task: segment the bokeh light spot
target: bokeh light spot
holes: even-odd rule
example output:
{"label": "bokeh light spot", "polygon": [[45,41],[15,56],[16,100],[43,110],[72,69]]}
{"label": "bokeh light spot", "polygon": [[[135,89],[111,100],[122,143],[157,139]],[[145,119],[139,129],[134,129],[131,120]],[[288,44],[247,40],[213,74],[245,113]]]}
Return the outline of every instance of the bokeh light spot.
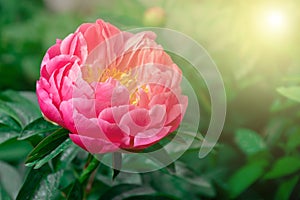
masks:
{"label": "bokeh light spot", "polygon": [[277,31],[281,30],[285,28],[285,17],[283,13],[279,11],[277,11],[273,10],[275,11],[271,11],[267,14],[266,19],[266,20],[268,27],[266,28],[270,28],[274,31],[277,30]]}

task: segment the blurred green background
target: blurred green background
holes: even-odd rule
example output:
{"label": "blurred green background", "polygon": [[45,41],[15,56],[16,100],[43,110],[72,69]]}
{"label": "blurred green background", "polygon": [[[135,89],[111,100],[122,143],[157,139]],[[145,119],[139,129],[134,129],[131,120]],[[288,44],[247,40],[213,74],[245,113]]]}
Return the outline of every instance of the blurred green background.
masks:
{"label": "blurred green background", "polygon": [[[196,151],[187,152],[182,159],[195,172],[196,176],[208,178],[211,182],[214,192],[200,193],[197,197],[201,198],[216,199],[228,197],[244,199],[290,199],[299,197],[300,185],[299,179],[300,165],[300,106],[297,98],[285,98],[290,96],[285,89],[289,87],[294,87],[293,93],[299,96],[300,74],[300,14],[299,10],[300,2],[296,0],[275,1],[259,0],[248,1],[236,0],[229,1],[219,0],[155,0],[151,1],[141,0],[92,0],[88,1],[72,0],[61,1],[57,0],[25,0],[21,1],[13,0],[0,0],[0,90],[34,91],[36,81],[39,77],[39,70],[41,61],[47,49],[54,44],[57,38],[62,39],[84,22],[93,22],[98,18],[102,18],[123,30],[147,26],[158,26],[177,30],[191,37],[201,44],[209,53],[221,72],[226,87],[228,111],[224,129],[218,145],[210,155],[204,159],[198,161]],[[204,106],[205,102],[209,102],[209,97],[205,87],[200,84],[201,80],[191,79],[193,85],[199,88],[200,109]],[[199,131],[205,133],[210,115],[209,109],[203,110]],[[179,191],[174,195],[180,198],[190,191],[186,188]],[[165,192],[169,189],[163,186],[161,192]],[[19,155],[18,159],[25,155]]]}

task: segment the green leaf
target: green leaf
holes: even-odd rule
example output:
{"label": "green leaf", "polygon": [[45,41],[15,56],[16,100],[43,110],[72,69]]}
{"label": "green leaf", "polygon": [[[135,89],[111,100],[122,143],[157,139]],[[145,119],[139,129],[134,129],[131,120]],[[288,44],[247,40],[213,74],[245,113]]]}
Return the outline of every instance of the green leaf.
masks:
{"label": "green leaf", "polygon": [[[143,151],[143,155],[144,155],[149,158],[155,162],[159,165],[166,168],[168,170],[172,173],[175,173],[175,166],[174,161],[165,149],[161,144],[158,143],[154,145],[149,147]],[[157,150],[159,150],[159,153],[157,153]]]}
{"label": "green leaf", "polygon": [[41,141],[29,154],[25,163],[31,163],[39,160],[46,156],[54,150],[65,141],[68,137],[68,131],[65,129],[61,128],[51,134]]}
{"label": "green leaf", "polygon": [[72,143],[73,142],[69,139],[68,139],[63,142],[55,149],[45,156],[38,160],[36,160],[30,163],[26,163],[26,166],[34,166],[34,169],[38,169],[39,168],[49,161],[51,160],[63,151],[67,149]]}
{"label": "green leaf", "polygon": [[[177,132],[178,131],[174,132],[168,135],[164,138],[158,143],[161,144],[163,146],[169,143],[169,142],[174,141],[178,143],[183,145],[187,145],[186,141],[184,140],[185,139],[180,136],[184,134],[181,131],[179,136],[179,133]],[[197,139],[196,137],[195,139]]]}
{"label": "green leaf", "polygon": [[90,177],[91,174],[96,170],[100,163],[98,159],[90,154],[89,153],[88,160],[88,164],[86,168],[83,171],[79,178],[75,180],[72,184],[68,185],[64,190],[64,191],[67,195],[66,194],[67,199],[74,200],[72,199],[76,199],[80,200],[83,199],[84,193],[84,192],[83,188],[86,183]]}
{"label": "green leaf", "polygon": [[125,200],[179,200],[179,198],[174,197],[170,195],[164,194],[153,194],[151,195],[135,195],[122,199]]}
{"label": "green leaf", "polygon": [[27,176],[25,181],[17,196],[16,200],[22,200],[41,199],[54,200],[58,198],[59,192],[58,188],[60,179],[63,173],[60,171],[55,173],[51,173],[51,170],[48,165],[44,165],[43,167],[37,170],[33,169],[31,169],[31,170]]}
{"label": "green leaf", "polygon": [[138,191],[143,194],[151,194],[155,191],[152,188],[135,184],[120,184],[112,187],[103,194],[99,199],[100,200],[106,200],[121,199],[125,199],[123,198],[131,194],[132,195],[136,195]]}
{"label": "green leaf", "polygon": [[39,108],[39,106],[36,93],[34,92],[26,91],[22,91],[18,93],[20,94],[20,95],[28,100],[30,100],[28,101],[32,103],[32,105],[33,105],[37,108]]}
{"label": "green leaf", "polygon": [[173,177],[178,179],[183,182],[196,186],[198,192],[206,196],[213,197],[216,195],[216,192],[211,182],[208,178],[200,176],[197,176],[194,171],[189,168],[188,167],[186,164],[179,162],[178,163],[176,166],[176,173]]}
{"label": "green leaf", "polygon": [[299,174],[298,176],[291,177],[290,179],[284,181],[280,186],[275,195],[275,200],[289,200],[290,198],[290,196],[299,180],[299,176],[300,178]]}
{"label": "green leaf", "polygon": [[281,87],[277,88],[277,91],[282,95],[290,99],[295,101],[300,102],[300,86],[291,86],[289,87]]}
{"label": "green leaf", "polygon": [[295,156],[288,156],[279,159],[274,163],[272,168],[271,169],[264,177],[264,178],[269,179],[277,178],[291,174],[296,172],[300,170],[300,158]]}
{"label": "green leaf", "polygon": [[264,160],[260,160],[242,167],[235,173],[231,176],[228,182],[230,198],[234,198],[241,194],[244,191],[264,174],[266,166],[268,165],[268,162]]}
{"label": "green leaf", "polygon": [[8,115],[18,122],[22,127],[24,127],[29,123],[38,118],[41,117],[41,113],[35,102],[33,102],[27,98],[19,92],[12,91],[8,90],[0,93],[0,112],[2,112]]}
{"label": "green leaf", "polygon": [[[152,171],[153,169],[157,169],[161,168],[161,164],[153,159],[150,159],[141,153],[133,156],[130,154],[123,154],[122,168],[129,171],[133,170],[134,171]],[[103,156],[103,162],[106,163],[111,163],[111,156],[108,154]]]}
{"label": "green leaf", "polygon": [[73,142],[67,149],[62,152],[58,158],[57,163],[56,161],[55,168],[56,170],[65,169],[72,161],[76,156],[81,149],[76,145]]}
{"label": "green leaf", "polygon": [[[135,151],[139,153],[132,154],[124,153],[122,156],[122,169],[126,170],[130,170],[153,171],[153,169],[162,169],[167,170],[171,173],[175,173],[175,166],[174,161],[171,156],[160,143],[157,143],[141,151]],[[106,162],[113,163],[113,159],[110,158],[106,155],[103,156],[104,163]]]}
{"label": "green leaf", "polygon": [[[208,187],[203,185],[205,184],[202,183],[206,182],[204,177],[195,177],[197,176],[192,177],[188,175],[186,176],[189,178],[180,177],[166,173],[160,173],[163,171],[156,171],[154,172],[142,174],[143,180],[147,181],[155,191],[162,193],[165,193],[174,196],[178,197],[180,199],[199,199],[199,194],[208,198],[209,199],[215,197],[215,192],[210,183]],[[194,183],[189,182],[194,180]],[[210,187],[212,188],[210,190],[209,187]],[[204,181],[202,180],[200,179],[204,179]],[[185,179],[190,179],[188,180]]]}
{"label": "green leaf", "polygon": [[67,200],[79,200],[83,199],[84,192],[83,191],[83,187],[79,181],[78,180],[74,180],[76,181],[72,184],[70,189],[67,195]]}
{"label": "green leaf", "polygon": [[20,133],[6,126],[0,126],[0,145],[11,139],[16,138],[19,134]]}
{"label": "green leaf", "polygon": [[63,174],[63,171],[57,171],[59,172],[49,174],[43,177],[41,182],[40,182],[38,190],[35,191],[35,195],[34,193],[33,199],[41,199],[54,200],[61,199],[61,191],[60,193],[59,186],[60,180]]}
{"label": "green leaf", "polygon": [[293,133],[289,135],[288,140],[286,146],[287,149],[291,151],[297,151],[297,148],[300,147],[300,131],[299,129]]}
{"label": "green leaf", "polygon": [[26,126],[23,130],[21,134],[18,139],[22,139],[20,140],[26,139],[32,136],[43,133],[47,133],[52,132],[58,129],[59,127],[47,121],[42,117],[35,120]]}
{"label": "green leaf", "polygon": [[18,136],[21,130],[21,128],[15,120],[6,114],[0,112],[0,144],[1,144],[5,142],[10,139],[14,138]]}
{"label": "green leaf", "polygon": [[11,200],[14,199],[10,197],[8,193],[4,190],[4,186],[0,183],[0,199],[3,200]]}
{"label": "green leaf", "polygon": [[5,142],[0,145],[0,160],[7,161],[19,162],[23,162],[25,159],[27,155],[32,149],[32,148],[31,144],[27,141],[19,141],[15,138],[13,138]]}
{"label": "green leaf", "polygon": [[16,111],[10,107],[14,107],[12,105],[7,102],[0,100],[0,113],[7,115],[14,119],[14,120],[18,122],[18,124],[22,126],[22,124],[21,120],[20,120],[18,115]]}
{"label": "green leaf", "polygon": [[4,113],[1,113],[0,111],[0,125],[4,125],[10,128],[19,132],[20,132],[21,128],[17,122],[12,118],[8,115]]}
{"label": "green leaf", "polygon": [[286,99],[275,99],[270,108],[270,110],[273,114],[274,113],[282,111],[289,109],[293,109],[291,108],[295,107],[295,102],[293,101],[286,101]]}
{"label": "green leaf", "polygon": [[18,172],[15,168],[4,162],[1,162],[0,160],[0,177],[1,177],[0,181],[0,185],[2,185],[5,190],[13,200],[14,199],[16,198],[16,195],[21,187],[22,181],[22,180]]}
{"label": "green leaf", "polygon": [[270,119],[264,131],[265,137],[266,135],[265,141],[268,147],[276,146],[281,142],[281,138],[284,133],[285,133],[285,129],[290,123],[290,119],[284,118],[286,117],[277,116],[271,119]]}
{"label": "green leaf", "polygon": [[31,169],[31,170],[27,176],[25,181],[17,196],[16,200],[27,200],[32,199],[36,190],[38,189],[39,185],[39,184],[42,180],[42,179],[45,175],[50,173],[51,171],[49,167],[50,166],[43,166],[45,167],[41,168],[38,170]]}
{"label": "green leaf", "polygon": [[253,131],[248,129],[238,129],[235,134],[235,141],[236,143],[245,154],[250,155],[254,154],[260,151],[265,150],[266,146],[263,140],[260,135]]}

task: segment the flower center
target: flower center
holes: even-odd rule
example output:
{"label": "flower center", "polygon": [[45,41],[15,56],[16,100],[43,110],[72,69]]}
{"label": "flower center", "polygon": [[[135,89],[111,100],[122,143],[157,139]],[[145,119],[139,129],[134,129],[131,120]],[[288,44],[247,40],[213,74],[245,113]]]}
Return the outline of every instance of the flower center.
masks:
{"label": "flower center", "polygon": [[113,69],[107,68],[102,73],[99,79],[99,82],[105,82],[108,78],[112,78],[119,81],[120,83],[128,88],[135,82],[136,82],[136,77],[131,74],[131,70],[130,72],[129,70],[123,71],[118,70],[120,69],[112,68]]}
{"label": "flower center", "polygon": [[88,82],[88,83],[97,82],[104,82],[108,80],[110,78],[114,79],[118,81],[127,88],[130,94],[129,98],[130,102],[130,104],[134,105],[138,105],[140,101],[140,94],[139,89],[141,89],[146,93],[150,92],[146,84],[141,86],[138,81],[137,73],[136,73],[131,69],[124,70],[122,71],[116,68],[107,68],[103,70],[103,71],[98,68],[94,68],[90,66],[86,66],[82,68],[83,76],[84,80]]}
{"label": "flower center", "polygon": [[139,88],[143,90],[147,93],[148,93],[148,89],[145,85],[141,86],[143,87],[139,86],[137,78],[137,74],[133,73],[132,70],[121,71],[115,68],[110,69],[108,68],[104,70],[100,77],[99,81],[102,82],[106,81],[108,78],[112,78],[118,80],[122,85],[126,86],[129,91],[130,95],[129,100],[130,100],[130,104],[134,105],[138,105],[139,101],[140,101]]}

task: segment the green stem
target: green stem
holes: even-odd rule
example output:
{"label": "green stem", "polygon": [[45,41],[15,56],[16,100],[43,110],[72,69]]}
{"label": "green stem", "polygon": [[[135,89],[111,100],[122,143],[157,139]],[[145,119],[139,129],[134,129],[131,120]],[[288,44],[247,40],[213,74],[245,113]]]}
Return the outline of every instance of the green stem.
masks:
{"label": "green stem", "polygon": [[82,184],[87,181],[90,176],[97,167],[99,166],[100,162],[99,160],[94,157],[91,158],[93,159],[88,159],[88,161],[90,161],[82,173],[79,178],[79,182]]}

